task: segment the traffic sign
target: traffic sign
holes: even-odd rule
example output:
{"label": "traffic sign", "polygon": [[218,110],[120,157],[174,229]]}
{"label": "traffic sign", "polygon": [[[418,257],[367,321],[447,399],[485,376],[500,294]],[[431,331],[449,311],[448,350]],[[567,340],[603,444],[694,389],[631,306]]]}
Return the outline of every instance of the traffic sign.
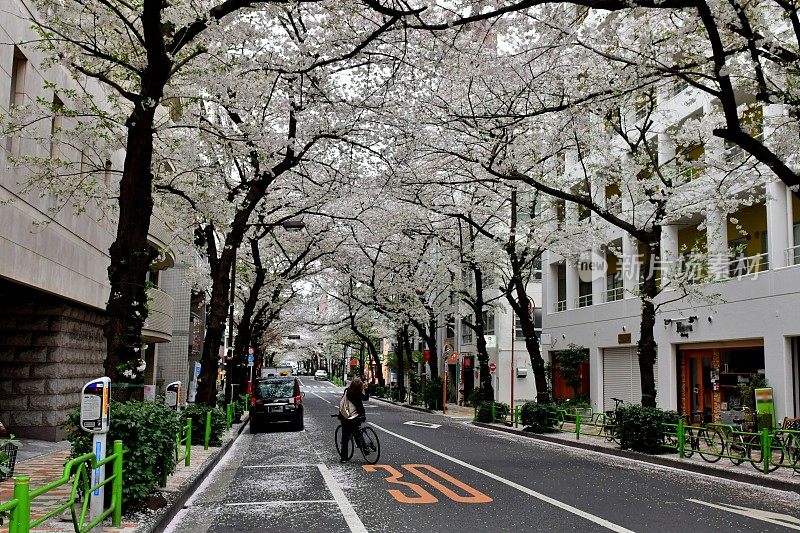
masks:
{"label": "traffic sign", "polygon": [[248,366],[253,366],[254,364],[254,359],[255,361],[254,355],[250,354],[252,355],[248,355]]}
{"label": "traffic sign", "polygon": [[489,364],[489,369],[491,373],[497,372],[496,371],[496,364],[492,362],[492,363]]}

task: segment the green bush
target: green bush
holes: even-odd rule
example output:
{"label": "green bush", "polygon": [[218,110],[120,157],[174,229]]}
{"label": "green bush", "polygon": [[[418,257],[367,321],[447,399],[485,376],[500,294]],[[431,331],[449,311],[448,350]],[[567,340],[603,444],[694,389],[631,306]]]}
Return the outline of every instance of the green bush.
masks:
{"label": "green bush", "polygon": [[480,386],[471,391],[468,397],[468,403],[472,406],[476,406],[484,401],[484,395],[483,390]]}
{"label": "green bush", "polygon": [[[166,406],[162,399],[158,401],[134,401],[121,403],[111,402],[110,413],[110,425],[107,441],[110,450],[115,440],[121,440],[123,444],[124,458],[123,509],[140,507],[147,496],[155,490],[160,480],[175,471],[175,448],[176,436],[179,429],[179,416],[174,410]],[[80,414],[78,409],[69,414],[66,426],[67,438],[71,444],[72,458],[92,451],[92,435],[79,428]],[[112,491],[106,490],[106,494],[109,498]],[[111,474],[109,465],[107,475]]]}
{"label": "green bush", "polygon": [[426,385],[424,393],[424,401],[427,408],[432,409],[442,409],[443,393],[443,382],[441,377],[429,379]]}
{"label": "green bush", "polygon": [[[485,401],[478,404],[476,420],[480,422],[503,422],[509,411],[509,407],[507,404],[495,402],[489,402]],[[492,414],[492,406],[494,406],[494,421]]]}
{"label": "green bush", "polygon": [[673,411],[665,411],[658,408],[635,405],[625,405],[616,410],[616,423],[615,432],[623,449],[629,449],[646,453],[654,454],[666,451],[663,447],[663,437],[664,433],[663,424],[673,424],[677,423],[679,415]]}
{"label": "green bush", "polygon": [[556,405],[552,403],[540,403],[531,401],[522,405],[520,412],[520,419],[521,423],[526,430],[536,433],[546,433],[555,432],[558,418],[558,409]]}
{"label": "green bush", "polygon": [[192,444],[197,445],[203,445],[205,437],[206,412],[211,411],[211,432],[209,446],[221,446],[223,433],[226,431],[226,416],[224,411],[219,408],[213,408],[203,405],[188,405],[181,413],[181,423],[185,424],[185,419],[192,418]]}

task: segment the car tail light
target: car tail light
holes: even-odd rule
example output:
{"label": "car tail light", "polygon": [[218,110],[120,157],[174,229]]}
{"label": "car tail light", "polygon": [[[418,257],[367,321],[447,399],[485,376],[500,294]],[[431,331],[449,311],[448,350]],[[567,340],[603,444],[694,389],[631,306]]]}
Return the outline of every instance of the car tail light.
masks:
{"label": "car tail light", "polygon": [[250,406],[255,406],[257,401],[255,397],[251,397],[250,400]]}
{"label": "car tail light", "polygon": [[302,402],[302,396],[300,395],[298,395],[294,397],[294,403],[299,404],[303,403]]}

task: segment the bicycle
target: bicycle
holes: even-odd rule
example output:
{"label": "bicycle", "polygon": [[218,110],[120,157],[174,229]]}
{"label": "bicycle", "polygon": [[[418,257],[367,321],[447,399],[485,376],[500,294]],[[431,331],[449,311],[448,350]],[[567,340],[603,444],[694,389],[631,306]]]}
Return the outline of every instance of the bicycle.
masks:
{"label": "bicycle", "polygon": [[[367,464],[376,464],[380,457],[380,443],[377,434],[371,427],[364,425],[359,425],[352,433],[351,437],[348,443],[347,460],[351,459],[357,446],[361,452]],[[341,433],[343,430],[341,423],[335,430],[335,441],[337,452],[341,458]],[[336,417],[339,416],[335,414],[330,417]]]}
{"label": "bicycle", "polygon": [[605,411],[603,418],[603,427],[602,431],[604,434],[606,440],[610,442],[612,441],[620,445],[620,441],[616,433],[616,412],[625,401],[621,399],[612,397],[613,398],[609,398],[615,402],[614,410]]}
{"label": "bicycle", "polygon": [[[721,457],[727,457],[733,464],[738,466],[745,461],[749,461],[755,469],[761,471],[764,460],[760,434],[746,431],[743,425],[747,408],[745,408],[742,418],[735,418],[732,424],[709,424],[704,428],[702,436],[699,440],[698,454],[709,463],[717,462]],[[784,459],[784,453],[783,446],[773,446],[771,450],[769,472],[775,471]]]}
{"label": "bicycle", "polygon": [[778,448],[782,450],[785,463],[781,462],[781,466],[789,467],[793,469],[795,474],[800,474],[800,419],[796,418],[785,418],[778,430],[772,435],[772,449]]}

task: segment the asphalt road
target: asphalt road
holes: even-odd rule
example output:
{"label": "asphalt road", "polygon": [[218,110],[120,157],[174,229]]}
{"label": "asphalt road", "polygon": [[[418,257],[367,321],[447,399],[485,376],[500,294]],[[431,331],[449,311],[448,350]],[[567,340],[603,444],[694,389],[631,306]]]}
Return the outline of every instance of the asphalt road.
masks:
{"label": "asphalt road", "polygon": [[335,413],[342,389],[304,377],[305,430],[297,432],[278,426],[258,435],[243,433],[167,530],[183,532],[358,532],[481,531],[636,532],[775,531],[800,530],[800,496],[541,442],[470,426],[467,420],[427,414],[376,401],[366,402],[368,420],[381,439],[381,456],[377,466],[366,465],[358,451],[351,462],[340,465],[332,437],[338,421],[328,415]]}

